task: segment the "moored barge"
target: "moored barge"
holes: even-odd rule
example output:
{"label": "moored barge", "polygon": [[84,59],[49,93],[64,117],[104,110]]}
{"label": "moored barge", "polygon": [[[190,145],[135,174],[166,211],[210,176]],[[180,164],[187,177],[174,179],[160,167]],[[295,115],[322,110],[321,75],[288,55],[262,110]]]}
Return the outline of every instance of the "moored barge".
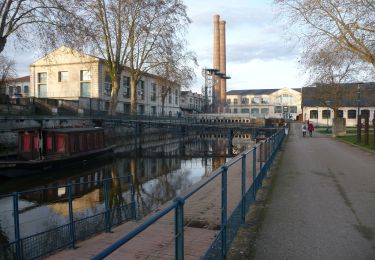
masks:
{"label": "moored barge", "polygon": [[0,160],[0,176],[7,177],[17,177],[40,173],[47,171],[75,166],[80,166],[88,164],[96,159],[112,152],[112,147],[107,147],[105,143],[104,128],[94,128],[68,128],[20,130],[18,141],[18,153],[15,159]]}

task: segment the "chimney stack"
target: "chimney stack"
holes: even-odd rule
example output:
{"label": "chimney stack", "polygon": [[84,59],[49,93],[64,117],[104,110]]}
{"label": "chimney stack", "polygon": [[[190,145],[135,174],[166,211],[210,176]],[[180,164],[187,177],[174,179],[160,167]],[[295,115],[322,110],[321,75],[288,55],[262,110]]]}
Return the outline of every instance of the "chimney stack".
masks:
{"label": "chimney stack", "polygon": [[[226,75],[226,43],[225,28],[226,22],[224,21],[220,21],[220,30],[219,28],[220,34],[220,72],[224,73],[224,78]],[[226,79],[221,77],[220,82],[220,102],[219,104],[221,113],[222,112],[224,112],[224,107],[226,100]]]}
{"label": "chimney stack", "polygon": [[[220,62],[220,28],[219,24],[220,16],[218,15],[214,15],[214,43],[213,64],[213,68],[219,70],[221,69]],[[213,90],[213,112],[218,112],[219,107],[221,90],[220,89],[220,77],[218,76],[213,76],[214,81]]]}

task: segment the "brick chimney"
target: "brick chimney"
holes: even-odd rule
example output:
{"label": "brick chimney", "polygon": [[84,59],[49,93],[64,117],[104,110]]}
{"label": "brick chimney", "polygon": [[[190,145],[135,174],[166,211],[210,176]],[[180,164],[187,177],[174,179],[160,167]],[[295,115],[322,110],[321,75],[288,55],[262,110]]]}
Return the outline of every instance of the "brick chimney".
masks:
{"label": "brick chimney", "polygon": [[[226,43],[225,28],[226,22],[222,20],[221,22],[220,20],[220,30],[219,28],[220,34],[220,72],[226,74]],[[226,79],[222,77],[220,84],[220,111],[224,113],[224,105],[226,101]]]}
{"label": "brick chimney", "polygon": [[[214,42],[213,63],[213,68],[219,70],[220,70],[220,28],[219,24],[220,16],[218,15],[214,15]],[[220,96],[221,92],[220,87],[220,80],[218,76],[213,76],[214,80],[213,93],[214,98],[213,103],[213,112],[218,112],[219,105],[220,103]]]}

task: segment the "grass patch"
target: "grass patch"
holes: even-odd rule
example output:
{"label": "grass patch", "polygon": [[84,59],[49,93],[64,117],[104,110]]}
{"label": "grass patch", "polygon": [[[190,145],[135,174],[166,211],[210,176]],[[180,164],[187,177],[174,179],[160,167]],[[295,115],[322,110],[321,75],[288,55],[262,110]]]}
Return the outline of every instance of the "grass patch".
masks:
{"label": "grass patch", "polygon": [[373,133],[370,133],[369,138],[369,144],[367,145],[364,144],[364,140],[365,138],[363,134],[361,138],[361,143],[359,144],[357,144],[356,139],[357,139],[356,135],[348,135],[340,137],[337,137],[337,138],[342,140],[359,146],[364,147],[371,150],[375,150],[374,147],[374,137]]}

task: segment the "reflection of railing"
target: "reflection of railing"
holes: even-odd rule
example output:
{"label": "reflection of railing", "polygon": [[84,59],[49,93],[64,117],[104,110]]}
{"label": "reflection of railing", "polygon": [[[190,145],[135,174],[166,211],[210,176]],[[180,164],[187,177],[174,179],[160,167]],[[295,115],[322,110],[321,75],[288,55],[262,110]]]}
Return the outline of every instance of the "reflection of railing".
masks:
{"label": "reflection of railing", "polygon": [[[77,241],[83,240],[95,234],[105,231],[109,232],[113,226],[114,227],[136,217],[134,192],[131,176],[103,179],[99,179],[83,182],[71,182],[66,185],[31,190],[20,192],[15,192],[10,195],[0,195],[0,199],[7,200],[13,204],[8,208],[2,208],[0,211],[1,220],[10,222],[13,217],[13,224],[14,232],[11,231],[12,226],[8,227],[8,232],[4,232],[8,238],[5,242],[0,240],[0,259],[31,259],[40,258],[55,251],[69,246],[74,248]],[[38,215],[37,219],[28,219],[35,214],[29,212],[36,210],[41,206],[45,206],[50,210],[57,213],[55,219],[59,219],[59,223],[41,232],[43,222],[54,222],[52,211],[48,214]],[[130,191],[128,200],[122,197],[122,189],[118,190],[120,181],[130,182]],[[38,226],[38,232],[35,234],[30,234],[31,226]],[[53,203],[45,197],[50,193],[55,200]],[[87,189],[92,186],[91,192],[83,195],[82,191]],[[96,208],[91,206],[96,203]],[[44,197],[44,201],[40,200]]]}
{"label": "reflection of railing", "polygon": [[[216,178],[221,175],[221,221],[220,230],[209,248],[202,259],[226,259],[228,247],[234,238],[239,226],[244,223],[246,211],[255,200],[257,190],[261,187],[262,182],[266,175],[285,136],[284,128],[250,150],[235,158],[224,165],[221,169],[216,172],[208,179],[184,196],[175,198],[172,204],[162,210],[97,255],[92,259],[102,259],[110,254],[153,224],[171,211],[175,209],[175,222],[174,220],[175,232],[174,236],[175,244],[175,259],[183,259],[184,253],[184,204],[190,197]],[[228,202],[228,172],[234,164],[241,161],[241,198],[231,216],[227,218]],[[252,184],[246,192],[246,163],[248,158],[252,158]],[[259,171],[256,170],[259,165]]]}

